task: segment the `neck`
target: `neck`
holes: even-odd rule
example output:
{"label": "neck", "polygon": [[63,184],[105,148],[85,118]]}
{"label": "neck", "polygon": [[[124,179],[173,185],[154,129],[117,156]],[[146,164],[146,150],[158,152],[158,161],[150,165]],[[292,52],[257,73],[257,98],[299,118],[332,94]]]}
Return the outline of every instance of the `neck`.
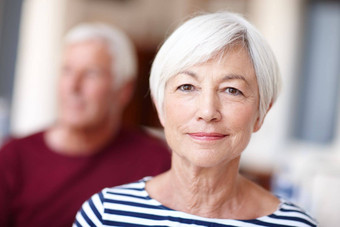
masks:
{"label": "neck", "polygon": [[199,216],[210,218],[233,219],[247,220],[252,219],[273,213],[277,208],[280,202],[277,198],[267,191],[240,175],[238,171],[240,158],[236,158],[222,165],[209,168],[200,168],[182,164],[173,153],[172,166],[170,170],[154,178],[146,183],[146,189],[151,197],[159,201],[166,206],[176,210]]}
{"label": "neck", "polygon": [[228,215],[232,216],[238,212],[244,201],[244,192],[243,187],[246,181],[238,174],[239,158],[237,158],[220,168],[203,168],[178,166],[174,165],[171,170],[167,174],[168,179],[167,182],[172,182],[169,186],[171,189],[171,195],[169,195],[169,206],[183,211],[205,217],[209,217],[213,218],[218,217],[228,217]]}
{"label": "neck", "polygon": [[119,128],[115,124],[114,122],[110,122],[97,127],[87,128],[77,128],[66,126],[61,123],[54,126],[46,132],[45,139],[49,147],[56,152],[71,156],[86,156],[91,155],[97,152],[101,148],[107,144],[110,139],[114,137],[117,132]]}

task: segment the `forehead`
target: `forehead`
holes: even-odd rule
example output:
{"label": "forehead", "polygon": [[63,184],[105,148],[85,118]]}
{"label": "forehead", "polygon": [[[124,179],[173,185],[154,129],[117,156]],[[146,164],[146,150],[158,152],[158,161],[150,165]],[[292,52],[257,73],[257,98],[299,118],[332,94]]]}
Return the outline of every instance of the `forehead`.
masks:
{"label": "forehead", "polygon": [[101,40],[90,39],[88,40],[78,41],[73,43],[67,44],[65,47],[64,51],[64,55],[76,54],[91,55],[109,55],[108,46],[105,42]]}
{"label": "forehead", "polygon": [[174,75],[176,77],[182,75],[192,77],[196,79],[215,78],[238,79],[243,80],[247,82],[253,82],[257,83],[256,80],[255,70],[247,49],[243,46],[239,45],[236,45],[231,47],[207,61],[203,63],[196,64],[181,71],[178,74]]}
{"label": "forehead", "polygon": [[63,55],[63,64],[77,64],[85,66],[85,65],[89,66],[94,65],[100,65],[103,67],[111,67],[112,61],[113,60],[108,50],[108,46],[104,42],[95,40],[89,40],[85,41],[81,41],[69,44],[65,48]]}

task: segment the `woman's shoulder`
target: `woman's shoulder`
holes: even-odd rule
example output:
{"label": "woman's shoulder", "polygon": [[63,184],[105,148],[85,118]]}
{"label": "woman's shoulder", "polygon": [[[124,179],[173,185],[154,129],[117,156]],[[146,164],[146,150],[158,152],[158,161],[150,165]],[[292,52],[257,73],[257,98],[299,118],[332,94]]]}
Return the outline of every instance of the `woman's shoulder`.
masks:
{"label": "woman's shoulder", "polygon": [[147,194],[145,190],[145,183],[148,179],[148,176],[138,181],[122,185],[109,188],[104,188],[99,192],[91,196],[91,198],[83,204],[81,208],[78,212],[73,226],[86,226],[92,224],[96,226],[100,226],[103,224],[108,211],[112,215],[114,211],[120,209],[116,207],[127,205],[130,205],[136,203],[136,200],[143,200],[147,199]]}
{"label": "woman's shoulder", "polygon": [[276,222],[279,222],[284,224],[295,223],[298,225],[298,223],[303,224],[306,226],[317,226],[317,222],[312,216],[308,214],[308,212],[294,203],[280,197],[278,197],[280,200],[280,204],[277,210],[273,213],[265,217],[259,218],[259,220],[263,219],[267,219],[276,220]]}
{"label": "woman's shoulder", "polygon": [[145,182],[152,178],[150,177],[144,177],[144,178],[137,181],[121,185],[108,188],[104,188],[101,193],[102,193],[104,197],[106,197],[113,194],[140,194],[144,192],[145,192]]}
{"label": "woman's shoulder", "polygon": [[137,181],[121,185],[108,188],[105,188],[100,192],[93,196],[94,197],[98,197],[100,198],[100,202],[105,206],[111,206],[115,204],[119,204],[124,203],[127,201],[138,200],[144,200],[149,199],[148,193],[146,192],[145,187],[145,182],[152,178],[153,177],[144,177],[144,178]]}
{"label": "woman's shoulder", "polygon": [[250,218],[250,222],[267,223],[272,223],[285,225],[290,226],[316,226],[317,222],[304,210],[300,207],[293,203],[277,195],[273,195],[270,191],[266,190],[254,183],[248,181],[247,187],[250,191],[250,195],[248,196],[247,207],[251,207],[251,211],[255,213],[257,218],[251,219]]}

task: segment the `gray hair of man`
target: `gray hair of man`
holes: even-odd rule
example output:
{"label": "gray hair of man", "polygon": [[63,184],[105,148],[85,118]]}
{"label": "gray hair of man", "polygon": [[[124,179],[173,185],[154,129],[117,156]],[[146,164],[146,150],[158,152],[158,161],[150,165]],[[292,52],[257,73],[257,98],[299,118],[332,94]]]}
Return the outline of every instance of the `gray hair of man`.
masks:
{"label": "gray hair of man", "polygon": [[116,27],[102,23],[83,23],[74,27],[65,35],[64,39],[64,43],[66,46],[69,45],[84,41],[93,40],[99,41],[105,43],[108,47],[108,51],[112,58],[111,70],[114,80],[114,87],[119,88],[127,82],[135,78],[137,73],[137,62],[136,51],[134,46],[132,42],[126,34],[122,31]]}
{"label": "gray hair of man", "polygon": [[166,83],[171,77],[192,66],[203,63],[222,55],[226,52],[231,45],[238,43],[242,43],[245,48],[247,48],[255,70],[259,91],[259,112],[260,120],[263,121],[264,117],[271,106],[277,99],[281,85],[281,77],[276,59],[271,49],[263,37],[256,28],[240,15],[228,12],[215,12],[217,13],[204,14],[191,18],[175,30],[164,43],[157,54],[152,65],[149,83],[153,100],[161,116],[163,117],[163,109],[164,95]]}

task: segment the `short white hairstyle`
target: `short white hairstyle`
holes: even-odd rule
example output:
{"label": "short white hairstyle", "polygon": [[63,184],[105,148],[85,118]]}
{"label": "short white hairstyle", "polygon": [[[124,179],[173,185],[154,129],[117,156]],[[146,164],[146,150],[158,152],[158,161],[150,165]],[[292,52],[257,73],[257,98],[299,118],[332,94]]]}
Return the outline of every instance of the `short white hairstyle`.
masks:
{"label": "short white hairstyle", "polygon": [[254,26],[241,16],[237,14],[228,12],[218,12],[216,13],[204,14],[191,18],[175,30],[164,43],[157,54],[152,65],[149,83],[152,97],[161,117],[163,114],[163,109],[164,95],[166,83],[171,77],[192,66],[203,63],[223,54],[232,44],[241,43],[247,48],[255,70],[259,91],[259,110],[260,120],[263,120],[270,106],[276,101],[281,85],[280,73],[276,59],[271,49],[263,37]]}
{"label": "short white hairstyle", "polygon": [[83,23],[78,25],[77,25],[67,32],[64,38],[64,44],[69,45],[85,41],[92,40],[98,41],[102,42],[107,45],[109,54],[110,54],[112,59],[111,68],[111,73],[114,77],[114,84],[116,88],[121,86],[125,83],[135,78],[137,74],[137,62],[136,51],[134,46],[132,42],[126,34],[121,30],[116,27],[102,23]]}

